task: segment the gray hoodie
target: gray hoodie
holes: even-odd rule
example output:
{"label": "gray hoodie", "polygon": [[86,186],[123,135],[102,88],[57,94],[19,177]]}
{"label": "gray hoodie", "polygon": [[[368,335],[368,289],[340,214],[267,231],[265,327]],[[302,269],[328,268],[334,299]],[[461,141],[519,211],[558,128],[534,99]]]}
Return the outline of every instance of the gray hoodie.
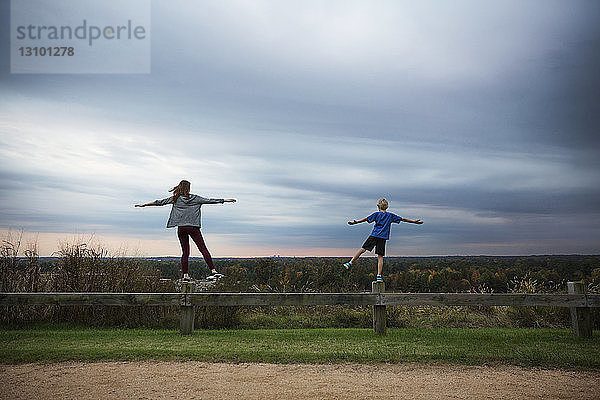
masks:
{"label": "gray hoodie", "polygon": [[180,195],[175,203],[173,203],[173,196],[160,200],[155,200],[153,205],[160,206],[168,204],[173,204],[167,224],[167,228],[178,226],[192,226],[201,227],[201,214],[200,209],[202,204],[220,204],[224,203],[224,199],[209,199],[193,194],[191,194],[187,197]]}

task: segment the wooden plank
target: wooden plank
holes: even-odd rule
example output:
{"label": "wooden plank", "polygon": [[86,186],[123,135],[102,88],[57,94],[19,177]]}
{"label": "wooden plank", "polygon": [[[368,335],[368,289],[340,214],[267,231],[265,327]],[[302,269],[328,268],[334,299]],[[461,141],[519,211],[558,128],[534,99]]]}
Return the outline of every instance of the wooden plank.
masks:
{"label": "wooden plank", "polygon": [[193,334],[194,330],[194,326],[195,314],[193,306],[181,306],[180,311],[180,335],[189,335]]}
{"label": "wooden plank", "polygon": [[600,307],[600,294],[586,294],[587,304],[588,307]]}
{"label": "wooden plank", "polygon": [[193,305],[191,301],[190,294],[194,292],[196,287],[195,282],[182,282],[181,293],[180,320],[180,335],[189,335],[193,334],[194,330],[195,311]]}
{"label": "wooden plank", "polygon": [[173,305],[180,305],[182,296],[178,293],[95,293],[91,292],[87,293],[64,293],[42,292],[34,293],[0,293],[0,305],[95,305],[118,306],[150,306]]}
{"label": "wooden plank", "polygon": [[[579,337],[588,338],[592,338],[592,325],[590,308],[586,307],[570,307],[570,311],[572,322],[572,326],[574,334]],[[571,294],[581,294],[585,295],[587,291],[587,285],[582,281],[580,282],[568,282],[568,292]]]}
{"label": "wooden plank", "polygon": [[569,307],[600,307],[600,295],[592,294],[482,294],[460,293],[385,293],[377,295],[370,293],[195,293],[184,295],[176,293],[69,293],[38,292],[34,293],[0,293],[0,306],[15,305],[37,305],[44,304],[67,305],[145,306],[174,305],[181,305],[183,300],[186,304],[221,306],[252,305],[268,306],[353,305],[428,305],[441,306],[454,305],[477,306],[546,306]]}
{"label": "wooden plank", "polygon": [[193,304],[200,306],[301,306],[324,305],[375,305],[377,302],[377,296],[369,293],[194,293],[190,295]]}
{"label": "wooden plank", "polygon": [[534,306],[583,307],[587,305],[586,299],[585,295],[549,294],[486,294],[464,293],[386,293],[381,295],[382,304],[389,305],[424,306],[422,305],[443,306],[457,305],[466,306]]}
{"label": "wooden plank", "polygon": [[381,304],[381,298],[385,291],[385,286],[384,282],[376,282],[372,282],[372,293],[378,296],[378,304],[373,305],[373,329],[376,334],[385,335],[386,333],[386,306]]}

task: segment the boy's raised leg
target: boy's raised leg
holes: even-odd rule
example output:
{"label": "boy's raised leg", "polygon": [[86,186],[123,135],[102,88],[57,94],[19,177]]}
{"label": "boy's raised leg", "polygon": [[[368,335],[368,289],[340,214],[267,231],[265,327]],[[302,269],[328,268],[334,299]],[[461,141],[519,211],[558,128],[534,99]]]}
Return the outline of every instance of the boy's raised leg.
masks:
{"label": "boy's raised leg", "polygon": [[366,251],[364,248],[362,248],[357,251],[357,252],[351,260],[343,265],[347,269],[349,269],[352,264]]}
{"label": "boy's raised leg", "polygon": [[365,251],[366,253],[366,249],[362,248],[360,249],[359,249],[350,262],[351,263],[352,263],[358,259]]}

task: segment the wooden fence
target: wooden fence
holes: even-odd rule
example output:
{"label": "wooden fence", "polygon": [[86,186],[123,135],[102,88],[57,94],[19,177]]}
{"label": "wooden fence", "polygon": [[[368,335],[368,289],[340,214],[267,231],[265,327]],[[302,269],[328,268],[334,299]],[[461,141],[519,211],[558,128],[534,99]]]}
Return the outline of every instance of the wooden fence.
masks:
{"label": "wooden fence", "polygon": [[568,294],[553,294],[439,293],[385,293],[385,286],[383,282],[373,282],[371,292],[359,293],[217,293],[195,292],[194,282],[182,284],[181,293],[62,293],[40,292],[16,293],[0,293],[0,306],[30,305],[161,306],[181,306],[180,329],[181,334],[192,334],[194,329],[194,306],[299,306],[334,305],[373,306],[373,330],[379,334],[385,334],[386,324],[386,306],[401,305],[406,306],[549,306],[570,308],[574,333],[581,337],[592,337],[591,307],[600,307],[600,294],[587,294],[583,282],[568,282]]}

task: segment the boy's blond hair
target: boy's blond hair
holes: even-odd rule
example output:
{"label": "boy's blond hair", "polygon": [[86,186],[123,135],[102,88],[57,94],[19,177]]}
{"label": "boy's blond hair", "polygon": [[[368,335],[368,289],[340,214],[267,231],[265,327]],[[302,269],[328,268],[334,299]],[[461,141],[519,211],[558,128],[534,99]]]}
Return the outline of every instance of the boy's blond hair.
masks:
{"label": "boy's blond hair", "polygon": [[388,207],[388,201],[384,198],[382,198],[378,200],[377,205],[380,210],[386,210]]}

